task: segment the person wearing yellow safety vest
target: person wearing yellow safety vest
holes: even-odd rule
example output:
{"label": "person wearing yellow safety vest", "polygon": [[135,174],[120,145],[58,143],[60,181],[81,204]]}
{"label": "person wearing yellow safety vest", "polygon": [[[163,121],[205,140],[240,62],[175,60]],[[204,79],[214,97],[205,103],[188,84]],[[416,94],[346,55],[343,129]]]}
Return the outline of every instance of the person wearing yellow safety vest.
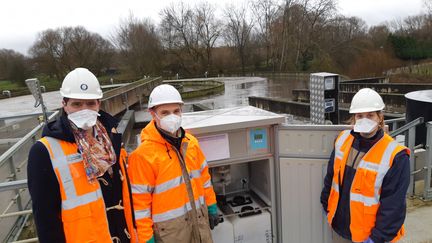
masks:
{"label": "person wearing yellow safety vest", "polygon": [[39,242],[43,243],[64,242],[80,243],[87,242],[135,242],[136,238],[134,231],[131,197],[126,169],[126,152],[121,147],[121,134],[117,133],[115,129],[118,124],[118,120],[99,109],[102,96],[102,91],[95,75],[85,68],[76,68],[64,78],[60,92],[63,98],[63,107],[60,117],[45,126],[42,133],[42,138],[33,145],[29,153],[28,162],[28,186],[32,201],[32,206]]}
{"label": "person wearing yellow safety vest", "polygon": [[380,95],[372,89],[365,88],[358,91],[353,97],[349,111],[352,115],[350,124],[354,125],[353,130],[346,130],[340,133],[335,142],[335,146],[329,162],[324,182],[324,187],[321,194],[321,202],[326,213],[328,222],[333,230],[333,242],[365,242],[370,243],[397,242],[404,234],[404,223],[406,212],[406,194],[409,183],[410,173],[410,166],[409,161],[410,151],[404,146],[398,144],[394,139],[384,132],[384,118],[382,110],[385,106]]}
{"label": "person wearing yellow safety vest", "polygon": [[216,200],[207,163],[196,138],[181,128],[181,119],[183,102],[179,93],[173,86],[164,83],[154,88],[149,97],[149,111],[152,117],[151,122],[141,131],[141,145],[130,155],[128,171],[131,181],[134,209],[139,242],[145,243],[152,242],[202,243],[212,242],[210,229],[220,222],[217,215]]}

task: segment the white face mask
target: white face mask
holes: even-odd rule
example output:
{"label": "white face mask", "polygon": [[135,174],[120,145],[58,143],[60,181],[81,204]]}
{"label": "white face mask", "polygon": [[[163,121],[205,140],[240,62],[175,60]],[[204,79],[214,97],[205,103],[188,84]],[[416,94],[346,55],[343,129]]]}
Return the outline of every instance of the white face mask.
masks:
{"label": "white face mask", "polygon": [[375,121],[367,118],[363,118],[357,120],[354,127],[354,132],[365,133],[371,133],[378,125],[379,124]]}
{"label": "white face mask", "polygon": [[160,118],[156,115],[159,118],[160,122],[161,129],[162,129],[172,134],[175,134],[179,128],[180,128],[182,119],[181,116],[175,115],[176,114],[171,114],[161,118]]}
{"label": "white face mask", "polygon": [[87,130],[91,128],[96,124],[97,118],[97,117],[101,115],[96,111],[88,109],[84,109],[70,114],[68,115],[68,119],[74,123],[77,127],[82,129]]}

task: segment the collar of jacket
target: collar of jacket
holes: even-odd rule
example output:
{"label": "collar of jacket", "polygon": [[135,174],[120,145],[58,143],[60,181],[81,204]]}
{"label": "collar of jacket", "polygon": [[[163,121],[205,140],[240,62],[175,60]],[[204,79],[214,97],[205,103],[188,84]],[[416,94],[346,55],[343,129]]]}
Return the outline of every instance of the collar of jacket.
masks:
{"label": "collar of jacket", "polygon": [[[44,128],[42,133],[42,137],[47,136],[54,137],[52,138],[60,139],[65,141],[74,143],[75,141],[72,131],[66,112],[62,109],[60,117],[55,120],[48,123]],[[98,119],[106,129],[108,134],[111,135],[111,129],[117,127],[118,121],[116,118],[101,110],[100,109]]]}
{"label": "collar of jacket", "polygon": [[352,147],[361,152],[366,152],[384,136],[384,132],[383,129],[379,129],[376,133],[375,135],[370,138],[365,138],[360,135],[360,133],[354,132],[352,129],[350,134],[354,136],[354,140],[352,146]]}
{"label": "collar of jacket", "polygon": [[181,126],[180,129],[180,136],[178,137],[174,137],[164,131],[158,127],[156,123],[155,122],[155,126],[157,130],[166,141],[173,146],[179,151],[180,151],[181,144],[183,139],[185,136],[185,132],[183,128]]}
{"label": "collar of jacket", "polygon": [[[176,146],[173,144],[162,135],[163,132],[159,132],[159,131],[154,120],[151,120],[149,124],[142,130],[140,135],[141,137],[141,142],[148,141],[152,141],[157,143],[162,144],[165,146],[167,143]],[[182,134],[180,138],[180,145],[183,138],[189,139],[187,134],[185,130],[182,128],[181,129]]]}

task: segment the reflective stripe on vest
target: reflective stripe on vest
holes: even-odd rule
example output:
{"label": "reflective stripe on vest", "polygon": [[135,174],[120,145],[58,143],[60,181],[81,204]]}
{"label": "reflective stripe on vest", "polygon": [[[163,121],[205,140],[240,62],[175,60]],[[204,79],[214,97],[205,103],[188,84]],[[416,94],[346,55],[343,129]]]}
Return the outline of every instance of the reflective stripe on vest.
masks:
{"label": "reflective stripe on vest", "polygon": [[344,153],[341,149],[342,145],[345,143],[348,138],[350,134],[350,130],[344,130],[342,133],[342,134],[336,142],[335,147],[335,157],[339,157],[337,158],[342,159],[344,155]]}
{"label": "reflective stripe on vest", "polygon": [[142,210],[135,210],[134,212],[136,221],[137,220],[138,220],[146,218],[150,218],[151,216],[151,210],[149,209],[144,209]]}
{"label": "reflective stripe on vest", "polygon": [[92,192],[87,193],[83,195],[77,195],[76,189],[73,181],[70,169],[68,164],[76,163],[82,161],[82,157],[81,154],[74,154],[66,156],[58,140],[50,137],[45,137],[49,143],[52,152],[51,159],[54,170],[57,169],[60,175],[57,179],[63,186],[66,197],[67,198],[62,200],[62,209],[67,210],[71,209],[96,201],[102,197],[102,193],[100,188]]}
{"label": "reflective stripe on vest", "polygon": [[208,165],[208,164],[206,160],[204,160],[200,168],[200,172],[202,172]]}
{"label": "reflective stripe on vest", "polygon": [[212,186],[211,179],[208,179],[203,185],[204,188],[208,188]]}
{"label": "reflective stripe on vest", "polygon": [[371,206],[378,205],[380,197],[380,192],[384,177],[390,168],[391,159],[391,155],[398,145],[396,141],[391,141],[388,145],[385,150],[381,159],[380,163],[378,164],[371,162],[365,161],[363,158],[360,162],[357,169],[362,169],[377,172],[377,175],[374,184],[374,197],[369,197],[355,193],[351,192],[350,195],[350,199],[353,201],[362,202],[366,206]]}
{"label": "reflective stripe on vest", "polygon": [[[151,215],[151,209],[135,210],[135,219],[138,220],[152,217],[153,221],[156,222],[160,222],[168,220],[179,217],[185,214],[192,209],[190,204],[188,201],[185,205],[175,209],[159,214]],[[195,201],[195,204],[197,208],[198,208],[205,203],[204,197],[201,196],[198,200]]]}
{"label": "reflective stripe on vest", "polygon": [[[167,211],[163,213],[157,214],[153,214],[152,216],[153,222],[160,222],[165,221],[179,217],[185,215],[187,212],[192,210],[192,208],[190,202],[187,202],[186,204],[178,208]],[[196,209],[197,208],[201,207],[200,206],[205,204],[204,196],[200,196],[198,200],[195,200]]]}
{"label": "reflective stripe on vest", "polygon": [[[154,193],[157,194],[162,193],[169,190],[177,187],[185,183],[183,177],[179,176],[172,179],[153,187],[154,186],[135,184],[131,184],[132,192],[132,193],[137,194],[145,194],[150,193],[150,194]],[[189,172],[189,179],[200,178],[201,174],[200,170],[193,170]]]}
{"label": "reflective stripe on vest", "polygon": [[153,186],[137,184],[131,184],[131,187],[132,193],[137,194],[142,194],[153,193],[154,189],[154,187]]}
{"label": "reflective stripe on vest", "polygon": [[335,191],[339,193],[339,185],[333,181],[332,182],[332,186],[331,186]]}

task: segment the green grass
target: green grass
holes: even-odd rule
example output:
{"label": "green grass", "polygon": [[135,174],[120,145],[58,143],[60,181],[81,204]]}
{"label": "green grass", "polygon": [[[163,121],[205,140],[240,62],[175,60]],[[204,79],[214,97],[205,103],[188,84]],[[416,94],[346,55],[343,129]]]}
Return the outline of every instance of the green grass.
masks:
{"label": "green grass", "polygon": [[[11,91],[13,97],[18,96],[30,94],[30,92],[25,84],[17,82],[13,82],[9,80],[0,80],[0,99],[7,97],[2,95],[2,91],[7,90]],[[40,81],[41,85],[45,86],[45,92],[55,91],[59,90],[61,86],[61,81],[57,80],[46,75],[37,75],[36,78]],[[130,74],[119,74],[113,76],[114,82],[115,84],[129,82],[134,82],[140,78]],[[101,84],[102,85],[106,84],[110,84],[110,80],[111,76],[106,75],[98,78]]]}
{"label": "green grass", "polygon": [[7,80],[1,80],[0,83],[0,90],[11,90],[16,89],[22,87],[19,83],[18,85],[18,83]]}

